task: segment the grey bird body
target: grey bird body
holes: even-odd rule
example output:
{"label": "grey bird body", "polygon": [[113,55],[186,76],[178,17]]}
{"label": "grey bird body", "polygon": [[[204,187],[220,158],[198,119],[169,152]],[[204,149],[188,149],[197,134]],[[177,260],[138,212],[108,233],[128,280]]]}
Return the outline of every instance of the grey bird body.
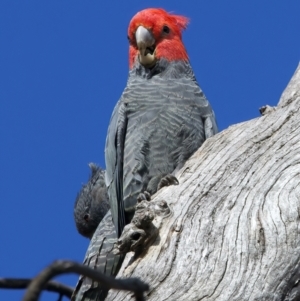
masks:
{"label": "grey bird body", "polygon": [[189,63],[181,61],[169,62],[161,59],[153,69],[149,70],[140,65],[130,72],[127,86],[113,113],[108,131],[105,152],[106,166],[106,179],[113,220],[119,236],[125,225],[132,216],[137,197],[140,192],[147,191],[151,194],[156,192],[159,181],[165,176],[181,168],[185,162],[201,145],[205,140],[215,134],[217,130],[214,114],[208,102],[196,81]]}
{"label": "grey bird body", "polygon": [[[172,173],[181,168],[186,161],[202,144],[205,140],[218,132],[214,114],[208,102],[196,81],[190,65],[184,62],[175,62],[169,63],[162,60],[151,71],[139,65],[130,72],[127,86],[112,115],[108,131],[105,152],[106,165],[107,169],[105,174],[111,210],[99,225],[88,248],[84,262],[85,264],[109,275],[115,276],[124,257],[112,253],[113,246],[126,223],[132,216],[138,194],[146,190],[152,194],[156,192],[159,181],[165,176]],[[107,291],[99,289],[98,284],[84,277],[77,283],[76,294],[76,300],[104,300]],[[118,235],[115,229],[120,229]]]}
{"label": "grey bird body", "polygon": [[[114,254],[113,248],[125,226],[133,218],[135,204],[140,193],[147,191],[152,195],[173,175],[183,166],[186,161],[203,143],[206,139],[218,132],[214,114],[207,100],[198,84],[188,61],[188,57],[181,39],[181,31],[186,28],[188,20],[182,16],[169,14],[161,9],[146,9],[136,14],[132,19],[128,28],[130,70],[127,85],[112,114],[107,134],[105,150],[106,171],[105,177],[111,210],[100,223],[91,241],[84,260],[85,264],[95,269],[103,271],[108,275],[115,276],[123,260],[122,256]],[[82,277],[77,285],[73,299],[78,301],[97,300],[104,300],[108,290],[101,288],[101,284]]]}

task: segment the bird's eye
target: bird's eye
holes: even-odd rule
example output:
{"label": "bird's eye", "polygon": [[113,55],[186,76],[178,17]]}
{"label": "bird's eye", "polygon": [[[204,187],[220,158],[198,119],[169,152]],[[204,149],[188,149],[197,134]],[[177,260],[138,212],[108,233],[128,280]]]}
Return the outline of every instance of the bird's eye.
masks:
{"label": "bird's eye", "polygon": [[170,28],[169,27],[165,25],[163,28],[163,32],[166,34],[168,34],[170,32]]}
{"label": "bird's eye", "polygon": [[83,217],[86,222],[90,221],[89,220],[89,214],[85,214],[84,217]]}

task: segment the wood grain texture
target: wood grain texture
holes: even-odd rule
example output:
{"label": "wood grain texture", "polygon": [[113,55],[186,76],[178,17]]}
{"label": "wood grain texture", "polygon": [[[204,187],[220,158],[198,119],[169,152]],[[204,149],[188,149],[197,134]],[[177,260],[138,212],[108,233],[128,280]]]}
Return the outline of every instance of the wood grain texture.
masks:
{"label": "wood grain texture", "polygon": [[[151,286],[146,300],[299,300],[300,258],[300,82],[300,68],[298,67],[288,87],[291,92],[285,91],[276,110],[262,117],[232,126],[206,141],[177,174],[180,185],[164,188],[154,196],[154,200],[165,199],[172,210],[172,215],[163,221],[159,233],[159,237],[146,253],[133,262],[133,253],[128,253],[118,277],[139,277]],[[132,293],[110,291],[107,300],[132,300]]]}

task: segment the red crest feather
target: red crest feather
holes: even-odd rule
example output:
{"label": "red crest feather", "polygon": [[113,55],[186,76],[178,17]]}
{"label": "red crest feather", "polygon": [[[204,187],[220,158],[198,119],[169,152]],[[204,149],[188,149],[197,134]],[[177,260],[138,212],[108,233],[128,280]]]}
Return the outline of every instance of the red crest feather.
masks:
{"label": "red crest feather", "polygon": [[186,16],[176,15],[169,15],[172,16],[176,21],[176,23],[180,29],[182,31],[186,29],[188,24],[189,24],[189,18],[185,17]]}

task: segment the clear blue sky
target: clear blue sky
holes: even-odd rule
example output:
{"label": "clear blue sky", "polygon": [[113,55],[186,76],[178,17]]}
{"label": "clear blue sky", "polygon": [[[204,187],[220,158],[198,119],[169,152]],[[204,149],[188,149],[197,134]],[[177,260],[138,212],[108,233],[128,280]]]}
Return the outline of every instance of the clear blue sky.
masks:
{"label": "clear blue sky", "polygon": [[[0,0],[0,170],[1,174],[0,199],[1,205],[0,216],[0,277],[32,277],[55,259],[70,259],[82,262],[89,241],[77,235],[73,220],[73,204],[78,191],[89,175],[88,162],[95,162],[104,167],[104,143],[110,115],[126,84],[128,69],[127,25],[135,12],[148,7],[159,7],[190,17],[190,24],[184,35],[184,40],[195,73],[199,83],[215,110],[220,130],[224,130],[230,125],[259,117],[258,108],[265,104],[275,105],[298,64],[300,57],[300,1],[263,1],[259,0],[243,1],[162,1],[103,1],[53,0],[49,1],[11,0]],[[24,292],[0,290],[0,300],[19,300]],[[69,285],[75,285],[77,277],[70,276],[58,278]],[[41,299],[45,301],[55,301],[57,296],[45,292]]]}

